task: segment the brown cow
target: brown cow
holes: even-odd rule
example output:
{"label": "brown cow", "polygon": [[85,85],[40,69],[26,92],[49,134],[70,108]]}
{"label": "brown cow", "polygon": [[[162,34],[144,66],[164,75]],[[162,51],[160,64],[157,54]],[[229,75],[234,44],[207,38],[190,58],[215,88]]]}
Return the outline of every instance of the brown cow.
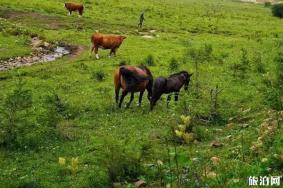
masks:
{"label": "brown cow", "polygon": [[116,55],[116,52],[118,48],[119,48],[123,41],[126,37],[125,36],[117,35],[106,35],[95,32],[91,37],[91,41],[92,43],[91,52],[89,53],[93,54],[92,53],[95,49],[95,54],[97,59],[99,59],[98,50],[98,48],[106,49],[110,49],[110,53],[109,57],[111,57],[112,54]]}
{"label": "brown cow", "polygon": [[65,4],[65,8],[69,11],[69,15],[73,14],[72,13],[72,11],[78,11],[80,16],[82,16],[84,8],[83,4],[74,3],[70,2],[66,3]]}

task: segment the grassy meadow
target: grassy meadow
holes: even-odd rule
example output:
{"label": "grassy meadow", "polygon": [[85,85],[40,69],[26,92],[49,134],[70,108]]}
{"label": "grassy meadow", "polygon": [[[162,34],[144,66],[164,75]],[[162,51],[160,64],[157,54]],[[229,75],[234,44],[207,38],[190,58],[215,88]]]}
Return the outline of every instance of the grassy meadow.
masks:
{"label": "grassy meadow", "polygon": [[[85,4],[84,16],[80,18],[76,12],[68,17],[63,0],[0,0],[0,61],[32,53],[30,37],[36,35],[49,42],[63,42],[83,49],[80,53],[64,57],[52,62],[37,64],[32,66],[0,71],[0,187],[69,187],[80,188],[135,187],[134,183],[141,180],[146,182],[146,187],[226,187],[248,187],[248,176],[282,176],[283,158],[283,138],[282,129],[283,107],[283,54],[283,20],[272,16],[270,8],[260,4],[245,3],[229,0],[73,0]],[[188,92],[181,90],[178,103],[171,102],[167,109],[165,94],[153,111],[149,112],[149,102],[145,93],[141,107],[137,107],[138,93],[129,109],[118,109],[115,103],[112,73],[122,63],[134,65],[144,64],[148,66],[154,77],[167,76],[178,71],[185,70],[193,73]],[[90,35],[97,30],[107,34],[120,34],[127,37],[119,49],[116,57],[108,58],[108,50],[99,50],[100,60],[89,55]],[[182,123],[192,127],[188,134],[194,138],[178,136],[175,132]],[[145,23],[142,29],[137,28],[139,14],[145,10]],[[191,122],[182,121],[181,115],[188,117]],[[210,146],[212,142],[220,143],[219,147]],[[124,105],[129,99],[129,94],[125,99]]]}

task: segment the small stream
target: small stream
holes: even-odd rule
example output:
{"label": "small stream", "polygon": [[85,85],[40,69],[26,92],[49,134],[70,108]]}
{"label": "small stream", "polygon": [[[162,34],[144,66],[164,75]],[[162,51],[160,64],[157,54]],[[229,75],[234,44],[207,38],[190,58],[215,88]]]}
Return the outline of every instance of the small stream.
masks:
{"label": "small stream", "polygon": [[71,54],[71,49],[68,47],[61,45],[55,46],[50,44],[46,42],[42,43],[45,45],[38,45],[39,43],[39,38],[37,41],[37,46],[33,45],[35,43],[32,43],[33,47],[34,51],[32,55],[20,57],[11,58],[6,60],[0,60],[0,71],[11,69],[24,66],[30,66],[34,64],[41,63],[50,62],[69,54]]}

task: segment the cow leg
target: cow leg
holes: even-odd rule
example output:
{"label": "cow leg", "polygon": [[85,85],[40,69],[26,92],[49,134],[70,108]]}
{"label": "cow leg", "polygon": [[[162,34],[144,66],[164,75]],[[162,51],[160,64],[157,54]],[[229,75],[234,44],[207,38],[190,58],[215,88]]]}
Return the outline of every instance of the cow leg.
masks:
{"label": "cow leg", "polygon": [[126,90],[125,89],[122,93],[120,100],[119,107],[120,109],[125,96],[127,95],[128,91]]}
{"label": "cow leg", "polygon": [[127,105],[126,108],[129,108],[134,98],[134,92],[131,92],[131,95],[130,100]]}
{"label": "cow leg", "polygon": [[138,103],[139,107],[141,107],[142,98],[144,93],[144,91],[141,91],[139,97],[139,105]]}
{"label": "cow leg", "polygon": [[96,59],[99,59],[98,51],[98,47],[95,47],[95,53]]}
{"label": "cow leg", "polygon": [[175,96],[174,97],[176,103],[178,100],[179,92],[175,92]]}
{"label": "cow leg", "polygon": [[167,97],[167,109],[169,107],[169,103],[171,99],[171,95],[170,93]]}
{"label": "cow leg", "polygon": [[90,56],[91,56],[94,50],[95,46],[93,45],[91,45],[90,50]]}
{"label": "cow leg", "polygon": [[71,12],[70,10],[68,15],[70,16],[72,14],[72,10]]}
{"label": "cow leg", "polygon": [[112,48],[110,51],[109,58],[111,58],[111,57],[114,52],[114,50]]}

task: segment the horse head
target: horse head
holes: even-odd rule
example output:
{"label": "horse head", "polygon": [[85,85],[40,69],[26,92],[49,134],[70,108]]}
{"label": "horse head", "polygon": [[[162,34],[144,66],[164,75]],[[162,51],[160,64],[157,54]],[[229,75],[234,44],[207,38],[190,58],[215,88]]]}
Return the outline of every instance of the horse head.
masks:
{"label": "horse head", "polygon": [[180,72],[181,77],[182,76],[184,83],[184,88],[186,92],[188,90],[188,86],[190,81],[190,79],[193,74],[194,73],[188,73],[187,71],[184,71]]}

